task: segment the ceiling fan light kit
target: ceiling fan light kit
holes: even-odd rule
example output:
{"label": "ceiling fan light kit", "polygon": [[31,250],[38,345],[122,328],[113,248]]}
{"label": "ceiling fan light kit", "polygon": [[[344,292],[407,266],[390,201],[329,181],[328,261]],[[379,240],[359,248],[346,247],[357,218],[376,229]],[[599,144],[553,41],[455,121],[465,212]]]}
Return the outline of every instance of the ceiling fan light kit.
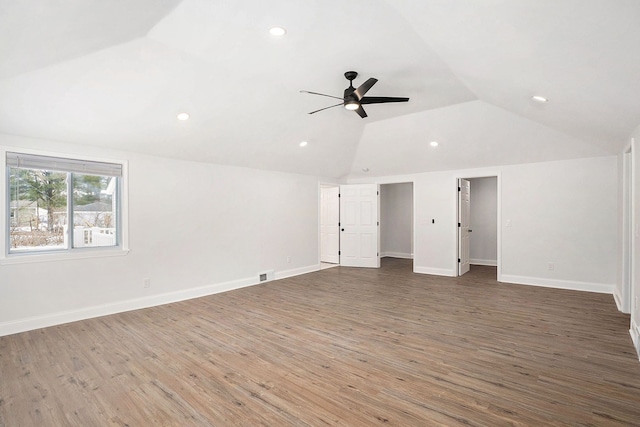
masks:
{"label": "ceiling fan light kit", "polygon": [[345,101],[344,106],[347,110],[351,110],[352,111],[357,110],[360,106],[360,105],[357,100],[348,100],[350,101]]}
{"label": "ceiling fan light kit", "polygon": [[362,118],[368,117],[362,105],[366,104],[371,104],[399,102],[408,102],[410,98],[400,97],[366,97],[365,95],[378,80],[374,78],[370,78],[357,88],[353,87],[353,80],[357,77],[358,73],[354,71],[348,71],[344,74],[349,83],[349,87],[344,90],[344,94],[342,98],[331,95],[302,90],[301,92],[316,95],[328,97],[341,100],[343,102],[310,112],[309,114],[313,114],[327,109],[343,105],[345,109],[356,112]]}

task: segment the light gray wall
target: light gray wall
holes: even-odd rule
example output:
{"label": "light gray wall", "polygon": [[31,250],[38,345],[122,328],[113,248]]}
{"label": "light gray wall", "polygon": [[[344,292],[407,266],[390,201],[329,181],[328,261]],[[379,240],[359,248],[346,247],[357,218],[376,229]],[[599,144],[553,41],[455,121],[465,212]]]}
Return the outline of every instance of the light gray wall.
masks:
{"label": "light gray wall", "polygon": [[[274,269],[276,278],[318,269],[318,222],[319,178],[307,176],[168,159],[125,152],[111,152],[87,147],[0,135],[0,146],[21,147],[81,155],[128,160],[128,169],[130,252],[125,256],[20,264],[0,263],[0,335],[53,324],[208,294],[258,282],[259,273]],[[151,287],[143,288],[143,278],[151,278]],[[0,227],[3,241],[6,237],[5,227]]]}
{"label": "light gray wall", "polygon": [[[319,182],[330,181],[308,176],[190,162],[5,135],[0,135],[0,145],[129,161],[129,194],[130,252],[127,256],[20,264],[0,263],[0,335],[43,326],[202,295],[255,283],[259,272],[274,269],[277,278],[318,269],[318,216]],[[415,199],[414,272],[454,276],[457,267],[456,218],[457,178],[498,175],[498,187],[502,197],[500,216],[501,275],[502,281],[613,293],[617,269],[617,196],[618,186],[617,157],[606,157],[472,169],[366,179],[380,184],[412,181]],[[634,231],[640,222],[640,174],[636,174]],[[203,217],[200,222],[185,221],[187,208]],[[635,266],[640,265],[640,239],[634,238]],[[640,268],[635,268],[634,293],[640,295]],[[634,307],[631,316],[635,325],[640,324],[640,312]],[[634,164],[640,164],[640,148],[634,145]],[[151,278],[151,288],[143,288],[144,277]],[[548,270],[548,262],[554,262],[555,270]],[[640,130],[636,130],[636,141],[640,140]]]}
{"label": "light gray wall", "polygon": [[[617,156],[593,158],[425,173],[409,175],[352,179],[348,183],[371,182],[384,183],[406,181],[414,181],[415,224],[414,237],[414,272],[455,276],[457,268],[457,179],[476,176],[498,176],[498,190],[501,197],[499,239],[499,277],[505,282],[613,293],[617,277],[617,193],[618,189]],[[548,269],[548,262],[554,262],[554,270]]]}
{"label": "light gray wall", "polygon": [[632,233],[632,249],[633,253],[632,262],[631,309],[631,326],[630,331],[637,351],[640,357],[640,126],[638,126],[632,134],[632,166],[633,174],[632,205],[633,214],[631,227]]}
{"label": "light gray wall", "polygon": [[470,260],[471,264],[485,265],[497,265],[497,177],[470,178],[471,199],[470,220],[472,232],[470,236]]}
{"label": "light gray wall", "polygon": [[395,184],[380,185],[380,201],[381,205],[380,220],[381,227],[380,231],[381,235],[381,256],[385,256],[405,258],[411,258],[413,254],[413,183],[399,183]]}

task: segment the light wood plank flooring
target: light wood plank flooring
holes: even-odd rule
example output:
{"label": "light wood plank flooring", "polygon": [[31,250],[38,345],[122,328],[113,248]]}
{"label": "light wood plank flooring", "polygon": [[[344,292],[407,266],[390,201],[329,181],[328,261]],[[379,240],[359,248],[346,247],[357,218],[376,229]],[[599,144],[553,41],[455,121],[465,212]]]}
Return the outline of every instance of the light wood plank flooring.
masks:
{"label": "light wood plank flooring", "polygon": [[209,297],[73,323],[0,338],[0,426],[432,426],[640,425],[640,367],[628,333],[629,317],[617,312],[612,296],[496,283],[494,267],[477,267],[460,279],[411,274],[411,260],[385,259],[380,270],[339,267]]}

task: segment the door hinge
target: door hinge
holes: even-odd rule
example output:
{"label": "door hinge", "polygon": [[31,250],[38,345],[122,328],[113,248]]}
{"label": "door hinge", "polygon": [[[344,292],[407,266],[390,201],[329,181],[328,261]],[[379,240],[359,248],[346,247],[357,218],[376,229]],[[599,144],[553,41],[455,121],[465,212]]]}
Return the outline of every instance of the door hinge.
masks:
{"label": "door hinge", "polygon": [[377,256],[379,256],[379,252],[377,252]]}
{"label": "door hinge", "polygon": [[461,187],[459,185],[458,187],[458,191],[460,192],[461,191]]}
{"label": "door hinge", "polygon": [[379,191],[377,191],[377,195],[379,195]]}
{"label": "door hinge", "polygon": [[338,255],[341,255],[341,251],[338,251]]}
{"label": "door hinge", "polygon": [[339,192],[338,195],[339,199],[341,196],[341,194]]}
{"label": "door hinge", "polygon": [[460,257],[459,259],[458,257],[458,263],[462,262],[461,261]]}
{"label": "door hinge", "polygon": [[461,223],[459,221],[458,223],[458,227],[461,227]]}
{"label": "door hinge", "polygon": [[378,227],[380,225],[378,221],[377,224]]}

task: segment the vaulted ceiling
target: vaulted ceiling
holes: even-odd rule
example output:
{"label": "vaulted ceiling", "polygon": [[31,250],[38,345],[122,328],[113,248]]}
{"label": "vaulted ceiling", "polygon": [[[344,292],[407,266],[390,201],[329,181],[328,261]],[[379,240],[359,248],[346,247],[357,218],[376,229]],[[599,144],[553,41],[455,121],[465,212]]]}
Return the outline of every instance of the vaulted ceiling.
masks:
{"label": "vaulted ceiling", "polygon": [[[333,177],[398,174],[606,155],[619,153],[634,129],[640,122],[640,3],[636,0],[324,0],[320,1],[258,0],[223,1],[219,0],[0,0],[0,132],[200,161]],[[407,104],[366,105],[367,119],[338,106],[313,115],[306,113],[335,103],[333,99],[301,93],[304,89],[339,96],[348,85],[343,74],[350,69],[359,72],[355,86],[374,76],[379,80],[367,95],[411,97]],[[267,30],[275,25],[286,28],[287,34],[276,39]],[[176,114],[183,111],[190,113],[190,121],[177,121]],[[545,104],[532,101],[534,94],[549,98]],[[439,141],[435,149],[428,142]]]}

